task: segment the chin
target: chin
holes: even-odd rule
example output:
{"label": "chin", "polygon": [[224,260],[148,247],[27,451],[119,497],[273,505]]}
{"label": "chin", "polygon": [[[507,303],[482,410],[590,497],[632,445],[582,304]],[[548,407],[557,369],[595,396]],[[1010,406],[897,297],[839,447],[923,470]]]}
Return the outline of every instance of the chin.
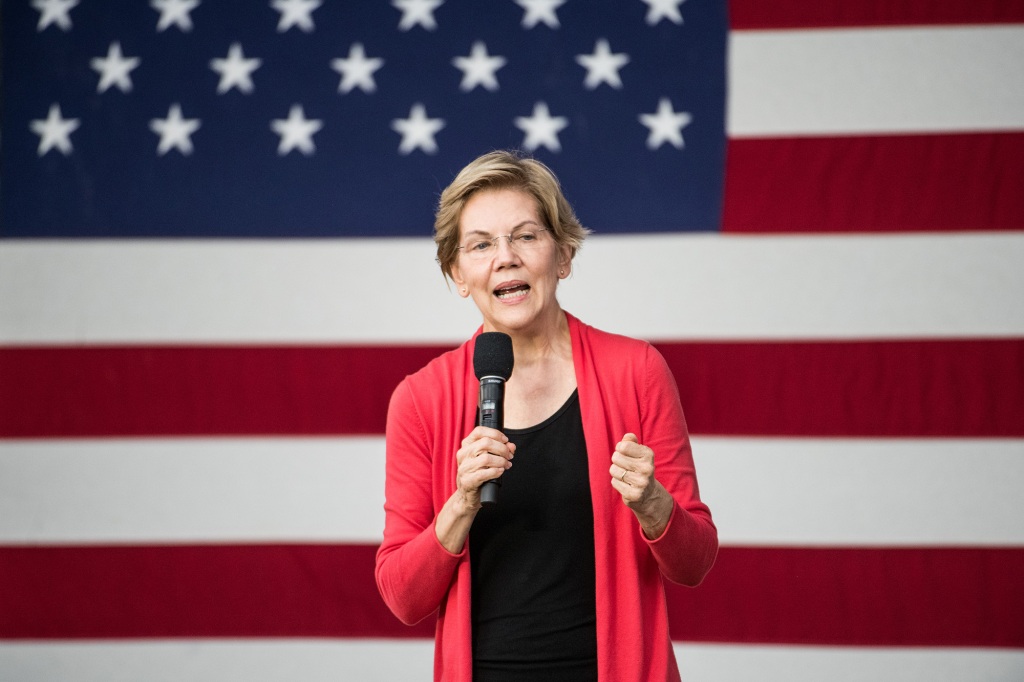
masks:
{"label": "chin", "polygon": [[500,310],[495,314],[487,317],[489,325],[499,330],[516,331],[528,330],[542,323],[544,311],[525,307],[521,309],[517,308],[513,309]]}

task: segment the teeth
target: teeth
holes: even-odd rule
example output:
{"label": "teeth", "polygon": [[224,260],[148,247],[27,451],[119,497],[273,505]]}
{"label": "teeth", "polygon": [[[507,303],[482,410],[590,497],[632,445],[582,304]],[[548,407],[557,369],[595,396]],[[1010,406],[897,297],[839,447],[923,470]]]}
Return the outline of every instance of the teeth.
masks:
{"label": "teeth", "polygon": [[517,297],[526,293],[528,287],[515,287],[503,290],[495,293],[499,299],[505,299]]}

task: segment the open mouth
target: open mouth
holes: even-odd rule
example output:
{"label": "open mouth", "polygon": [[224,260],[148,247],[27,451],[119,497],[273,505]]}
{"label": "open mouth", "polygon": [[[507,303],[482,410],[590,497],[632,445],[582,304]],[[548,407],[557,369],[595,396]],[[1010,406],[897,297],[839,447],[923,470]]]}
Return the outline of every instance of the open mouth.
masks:
{"label": "open mouth", "polygon": [[530,290],[530,286],[524,283],[517,283],[500,287],[494,290],[494,295],[501,300],[505,301],[523,297]]}

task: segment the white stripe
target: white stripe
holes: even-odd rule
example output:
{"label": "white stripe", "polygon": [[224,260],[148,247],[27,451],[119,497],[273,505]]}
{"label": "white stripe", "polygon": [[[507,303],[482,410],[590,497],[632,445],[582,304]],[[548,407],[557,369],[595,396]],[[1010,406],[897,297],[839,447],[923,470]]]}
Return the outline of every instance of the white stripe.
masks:
{"label": "white stripe", "polygon": [[[280,541],[378,543],[383,533],[383,438],[255,439],[0,441],[0,544],[44,543]],[[693,439],[702,497],[711,507],[723,544],[789,546],[934,545],[1024,546],[1024,496],[1024,440],[798,439],[700,438]]]}
{"label": "white stripe", "polygon": [[[475,306],[447,288],[433,259],[431,239],[384,240],[208,241],[0,241],[0,343],[412,343],[452,343],[466,339],[481,321]],[[575,260],[573,277],[559,285],[562,305],[588,323],[612,331],[649,339],[726,338],[861,338],[999,336],[1024,336],[1024,233],[985,233],[948,235],[800,236],[643,235],[591,237]]]}
{"label": "white stripe", "polygon": [[742,545],[1024,545],[1024,496],[1024,440],[884,439],[768,439],[695,437],[694,452],[702,498],[709,506],[725,543]]}
{"label": "white stripe", "polygon": [[[10,679],[22,682],[134,682],[141,679],[150,682],[334,682],[338,680],[383,681],[432,679],[433,642],[428,640],[257,640],[109,641],[0,643],[0,667]],[[1024,674],[1024,652],[1019,650],[956,648],[898,648],[713,645],[674,644],[682,678],[696,682],[727,682],[735,680],[757,680],[767,682],[841,682],[877,679],[895,682],[981,682],[1020,679]]]}
{"label": "white stripe", "polygon": [[731,682],[737,680],[756,680],[766,682],[860,682],[864,680],[884,680],[888,682],[990,682],[1017,680],[1024,678],[1024,651],[1009,649],[862,647],[755,646],[747,645],[695,645],[675,644],[682,679],[697,682]]}
{"label": "white stripe", "polygon": [[379,542],[383,532],[384,474],[384,442],[382,437],[345,438],[149,439],[0,441],[0,543],[255,541],[304,541]]}
{"label": "white stripe", "polygon": [[947,131],[1024,130],[1024,25],[999,26],[777,31],[739,31],[731,33],[728,55],[729,102],[726,128],[730,136],[749,136],[896,133]]}
{"label": "white stripe", "polygon": [[149,682],[307,682],[426,680],[432,679],[433,641],[420,639],[400,640],[292,640],[255,639],[251,640],[112,641],[0,643],[0,668],[3,678],[22,682],[135,682],[142,680]]}

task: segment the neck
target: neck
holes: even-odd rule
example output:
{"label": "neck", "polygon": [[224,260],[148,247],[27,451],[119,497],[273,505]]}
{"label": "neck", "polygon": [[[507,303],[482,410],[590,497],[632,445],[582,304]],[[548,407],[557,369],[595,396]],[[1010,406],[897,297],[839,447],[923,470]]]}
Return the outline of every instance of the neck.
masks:
{"label": "neck", "polygon": [[516,329],[512,330],[498,329],[492,330],[484,328],[488,331],[503,331],[512,338],[516,367],[525,367],[540,363],[553,358],[559,358],[567,355],[571,357],[571,343],[567,318],[560,308],[556,307],[544,320],[528,329]]}

